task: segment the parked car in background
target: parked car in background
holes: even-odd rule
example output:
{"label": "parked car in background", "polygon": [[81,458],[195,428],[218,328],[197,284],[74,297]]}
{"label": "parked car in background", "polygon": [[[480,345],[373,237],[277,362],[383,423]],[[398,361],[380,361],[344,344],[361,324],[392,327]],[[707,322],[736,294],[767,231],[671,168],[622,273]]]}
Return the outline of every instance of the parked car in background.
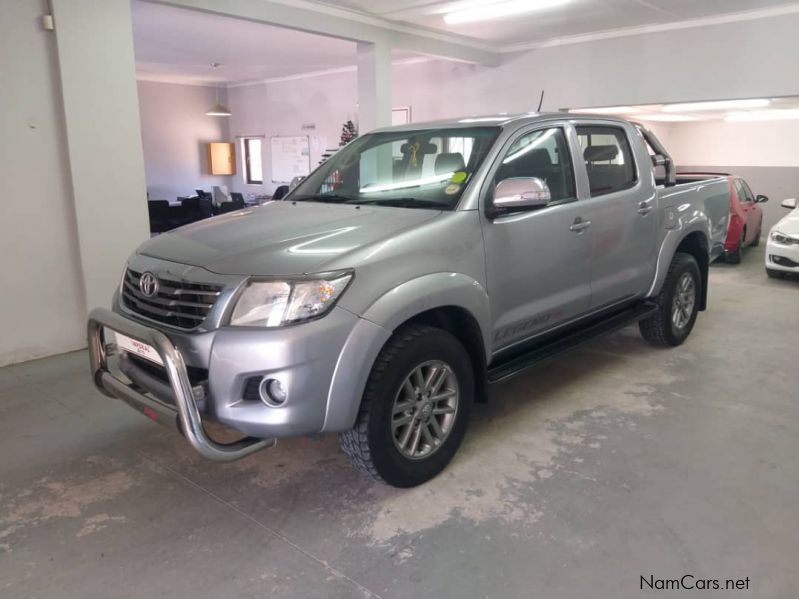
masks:
{"label": "parked car in background", "polygon": [[770,230],[766,252],[766,270],[768,275],[773,278],[781,278],[787,273],[799,273],[799,210],[797,206],[797,199],[793,198],[782,201],[782,207],[790,209],[792,211],[782,219]]}
{"label": "parked car in background", "polygon": [[723,176],[729,181],[730,189],[730,216],[724,248],[724,255],[725,261],[734,264],[740,263],[743,249],[748,246],[754,247],[758,245],[761,237],[763,216],[761,207],[757,204],[768,202],[768,198],[763,195],[754,195],[745,180],[740,177],[723,173],[712,173],[691,172],[678,174],[680,182],[696,181]]}
{"label": "parked car in background", "polygon": [[[125,401],[153,419],[179,429],[198,452],[213,460],[230,461],[271,445],[277,437],[339,432],[341,447],[357,469],[398,488],[417,485],[435,476],[453,457],[465,433],[472,402],[486,400],[486,387],[578,344],[636,321],[645,340],[657,346],[678,346],[686,340],[707,301],[708,263],[722,253],[729,215],[729,187],[724,178],[678,185],[671,159],[651,131],[617,118],[558,113],[474,118],[384,129],[363,135],[340,150],[280,201],[184,227],[145,242],[130,258],[110,311],[99,307],[90,315],[89,340],[93,379],[102,392]],[[215,419],[247,436],[234,444],[221,444],[205,434],[204,419]]]}

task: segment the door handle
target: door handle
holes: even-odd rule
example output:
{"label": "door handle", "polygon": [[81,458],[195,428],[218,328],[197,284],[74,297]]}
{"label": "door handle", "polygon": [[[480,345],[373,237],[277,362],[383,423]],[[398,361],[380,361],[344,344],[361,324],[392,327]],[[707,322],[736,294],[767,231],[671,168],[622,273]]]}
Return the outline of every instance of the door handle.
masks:
{"label": "door handle", "polygon": [[584,221],[578,217],[570,227],[570,231],[578,233],[581,233],[591,226],[591,221]]}
{"label": "door handle", "polygon": [[647,202],[641,202],[637,211],[639,215],[644,216],[648,215],[653,209],[653,206]]}

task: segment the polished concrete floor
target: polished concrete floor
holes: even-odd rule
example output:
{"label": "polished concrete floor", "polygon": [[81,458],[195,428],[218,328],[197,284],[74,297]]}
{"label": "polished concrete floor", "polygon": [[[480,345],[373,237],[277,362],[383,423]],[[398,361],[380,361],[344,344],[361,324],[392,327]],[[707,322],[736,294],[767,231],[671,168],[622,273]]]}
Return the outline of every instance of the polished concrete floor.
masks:
{"label": "polished concrete floor", "polygon": [[65,597],[109,599],[114,597],[427,598],[519,597],[616,599],[659,594],[641,587],[641,578],[672,579],[688,575],[719,580],[749,578],[749,590],[720,593],[672,590],[671,595],[796,599],[799,595],[799,371],[799,281],[770,281],[762,268],[762,249],[749,251],[742,265],[712,267],[710,310],[700,316],[692,337],[680,349],[656,350],[645,345],[634,327],[570,353],[494,389],[490,404],[477,408],[464,445],[451,466],[436,480],[408,492],[375,485],[350,470],[333,437],[289,440],[238,463],[222,466],[198,459],[176,435],[93,390],[87,375],[87,357],[80,352],[0,369],[0,597]]}

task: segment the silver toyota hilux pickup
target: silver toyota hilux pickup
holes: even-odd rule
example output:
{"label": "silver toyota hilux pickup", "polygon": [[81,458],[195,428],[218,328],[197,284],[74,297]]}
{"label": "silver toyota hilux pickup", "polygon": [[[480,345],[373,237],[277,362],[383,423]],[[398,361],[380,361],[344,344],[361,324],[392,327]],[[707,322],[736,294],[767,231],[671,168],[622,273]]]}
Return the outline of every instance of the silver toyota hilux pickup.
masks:
{"label": "silver toyota hilux pickup", "polygon": [[[97,388],[178,429],[200,454],[217,461],[234,460],[271,445],[280,437],[335,432],[353,465],[379,480],[398,487],[416,486],[438,474],[452,458],[465,434],[472,402],[485,400],[487,386],[592,338],[638,321],[645,340],[660,346],[678,346],[689,336],[698,313],[706,307],[709,262],[722,253],[729,215],[728,184],[722,178],[678,185],[672,161],[655,136],[640,125],[614,118],[559,113],[471,118],[377,130],[354,140],[308,176],[284,199],[195,223],[146,241],[129,259],[111,309],[94,309],[88,327],[92,375]],[[223,443],[211,437],[202,424],[210,419],[242,433],[239,441]]]}

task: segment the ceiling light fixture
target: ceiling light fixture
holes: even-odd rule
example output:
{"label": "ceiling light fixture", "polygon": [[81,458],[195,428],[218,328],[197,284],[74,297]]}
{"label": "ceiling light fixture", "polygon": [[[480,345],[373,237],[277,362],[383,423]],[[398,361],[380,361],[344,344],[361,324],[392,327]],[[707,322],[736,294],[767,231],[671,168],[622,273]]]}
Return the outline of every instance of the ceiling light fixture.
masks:
{"label": "ceiling light fixture", "polygon": [[[221,117],[228,117],[232,115],[231,111],[225,106],[220,103],[219,98],[219,86],[215,87],[216,95],[216,103],[206,112],[206,116]],[[213,62],[209,65],[214,69],[218,69],[222,64],[217,62]]]}
{"label": "ceiling light fixture", "polygon": [[686,115],[670,114],[658,114],[653,113],[649,114],[641,114],[634,117],[637,120],[641,120],[659,122],[690,122],[700,120],[696,117]]}
{"label": "ceiling light fixture", "polygon": [[682,112],[699,111],[728,110],[758,108],[768,107],[771,102],[769,99],[749,99],[747,100],[738,100],[718,101],[672,104],[664,105],[663,112]]}
{"label": "ceiling light fixture", "polygon": [[448,24],[458,24],[504,18],[516,15],[566,4],[570,0],[507,0],[490,4],[482,3],[449,12],[444,15],[444,21]]}
{"label": "ceiling light fixture", "polygon": [[777,109],[773,110],[765,110],[746,112],[735,112],[727,114],[724,120],[728,122],[745,122],[768,121],[790,120],[799,119],[799,109]]}
{"label": "ceiling light fixture", "polygon": [[630,106],[618,106],[614,107],[586,108],[570,109],[569,113],[606,114],[610,115],[621,114],[637,114],[643,112],[642,109]]}

